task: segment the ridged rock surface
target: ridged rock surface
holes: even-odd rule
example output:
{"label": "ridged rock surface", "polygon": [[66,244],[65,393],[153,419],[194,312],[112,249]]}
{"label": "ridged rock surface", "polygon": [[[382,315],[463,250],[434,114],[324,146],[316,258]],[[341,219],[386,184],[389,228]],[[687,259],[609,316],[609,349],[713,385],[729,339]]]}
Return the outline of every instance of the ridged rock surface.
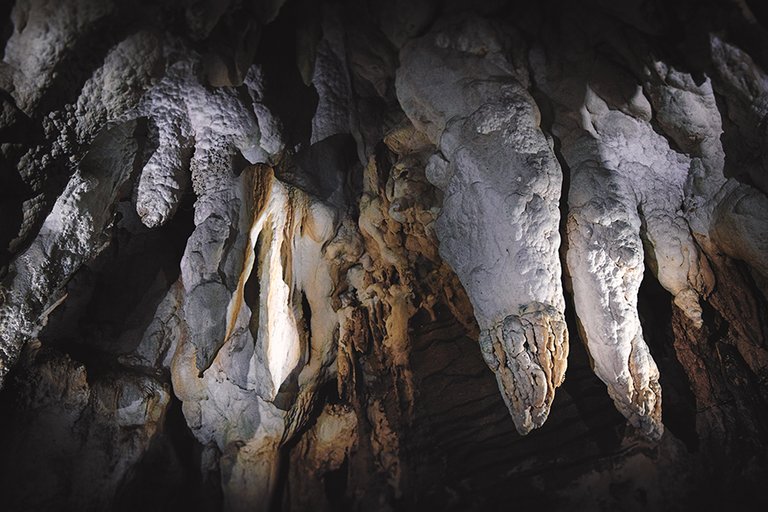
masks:
{"label": "ridged rock surface", "polygon": [[530,80],[518,54],[510,62],[502,51],[521,41],[503,37],[491,23],[473,19],[442,25],[403,47],[396,83],[398,98],[410,120],[439,148],[427,164],[427,178],[444,193],[442,209],[435,227],[442,258],[455,270],[470,298],[480,329],[480,345],[485,359],[496,374],[499,385],[519,432],[524,434],[545,422],[556,388],[563,382],[568,348],[559,257],[559,199],[563,177],[550,143],[540,129],[540,114],[527,88]]}
{"label": "ridged rock surface", "polygon": [[0,508],[13,511],[120,510],[506,510],[511,506],[544,510],[758,510],[768,506],[762,487],[768,475],[768,156],[768,11],[758,1],[580,2],[278,0],[238,1],[17,0],[0,5],[0,214]]}

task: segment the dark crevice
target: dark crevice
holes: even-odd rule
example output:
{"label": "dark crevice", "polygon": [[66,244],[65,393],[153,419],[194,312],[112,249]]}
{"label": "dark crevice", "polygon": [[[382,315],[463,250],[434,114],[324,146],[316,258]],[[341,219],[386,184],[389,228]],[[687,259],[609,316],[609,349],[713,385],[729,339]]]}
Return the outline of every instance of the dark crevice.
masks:
{"label": "dark crevice", "polygon": [[306,8],[314,11],[313,3],[299,0],[290,0],[282,7],[279,15],[273,22],[264,27],[255,60],[261,66],[265,77],[264,102],[282,123],[288,150],[309,146],[311,134],[312,120],[318,101],[318,97],[314,87],[305,85],[296,62],[297,57],[296,34],[295,27],[303,20],[305,15],[302,11]]}
{"label": "dark crevice", "polygon": [[239,149],[233,148],[233,152],[231,156],[230,167],[234,176],[239,177],[246,168],[250,167],[251,163],[244,157]]}
{"label": "dark crevice", "polygon": [[312,349],[312,314],[310,305],[305,292],[303,290],[300,292],[301,300],[301,308],[304,332],[305,332],[305,346],[302,348],[305,355],[305,359],[304,364],[306,365],[310,364],[310,360]]}
{"label": "dark crevice", "polygon": [[39,336],[42,342],[55,347],[87,365],[92,373],[114,365],[117,355],[131,353],[141,340],[141,334],[152,320],[157,306],[180,274],[180,263],[187,241],[194,227],[191,208],[192,196],[187,194],[183,199],[175,216],[164,226],[151,230],[140,225],[130,201],[122,203],[111,243],[95,260],[83,266],[71,279],[66,287],[68,298],[50,317],[47,325]]}
{"label": "dark crevice", "polygon": [[348,457],[345,457],[343,462],[339,468],[327,472],[322,477],[325,495],[332,510],[342,512],[349,510],[349,506],[345,497],[347,492],[349,464]]}
{"label": "dark crevice", "polygon": [[659,381],[662,389],[662,421],[669,432],[682,441],[690,452],[696,452],[699,447],[699,436],[696,429],[696,399],[691,389],[688,378],[675,353],[672,326],[673,303],[671,294],[664,289],[650,270],[646,270],[638,295],[638,311],[645,341],[659,369],[660,377]]}
{"label": "dark crevice", "polygon": [[0,161],[0,217],[2,221],[0,225],[0,279],[4,278],[6,268],[11,258],[10,245],[12,240],[18,236],[23,220],[23,203],[34,195],[33,191],[22,179],[14,165],[3,158]]}
{"label": "dark crevice", "polygon": [[260,295],[261,291],[260,282],[260,278],[261,270],[260,265],[262,246],[262,237],[260,233],[253,248],[254,254],[254,260],[252,269],[243,289],[244,301],[249,308],[251,313],[249,321],[249,329],[255,343],[258,338],[258,333],[260,318]]}
{"label": "dark crevice", "polygon": [[114,508],[115,512],[126,512],[138,510],[153,512],[183,510],[193,512],[216,512],[222,509],[222,494],[217,479],[205,478],[201,471],[203,447],[194,437],[187,426],[182,410],[181,403],[177,398],[172,397],[160,433],[140,461],[126,477],[116,495]]}
{"label": "dark crevice", "polygon": [[715,97],[717,108],[721,115],[723,132],[720,138],[725,155],[724,167],[723,172],[725,177],[734,179],[768,194],[768,181],[765,177],[763,139],[758,135],[765,132],[759,125],[759,121],[753,114],[748,111],[749,105],[740,104],[737,100],[728,101],[723,91],[717,90],[718,82],[715,80]]}
{"label": "dark crevice", "polygon": [[280,386],[276,395],[272,403],[278,408],[287,411],[294,405],[299,392],[298,377],[303,367],[302,363],[297,365],[284,380]]}
{"label": "dark crevice", "polygon": [[289,166],[281,167],[276,171],[276,177],[284,182],[297,187],[308,194],[337,207],[345,207],[359,192],[359,187],[347,183],[349,177],[360,173],[360,166],[358,162],[355,141],[350,134],[337,134],[326,138],[298,151]]}
{"label": "dark crevice", "polygon": [[[568,243],[567,225],[568,221],[568,197],[571,181],[571,170],[561,151],[562,144],[559,138],[551,132],[555,121],[555,111],[549,98],[532,82],[531,93],[541,113],[541,130],[551,138],[554,152],[562,172],[562,185],[559,204],[560,216],[560,232],[561,242],[559,253],[562,270],[562,285],[565,301],[565,319],[569,337],[568,369],[560,393],[566,392],[579,412],[579,420],[584,422],[590,429],[588,438],[606,454],[620,446],[622,435],[619,427],[624,424],[624,418],[616,410],[607,392],[605,385],[593,374],[591,357],[588,352],[576,312],[572,283],[567,261]],[[596,413],[596,409],[606,413],[608,423],[615,428],[606,429],[602,428],[606,420]],[[556,393],[551,415],[554,416],[562,401]],[[580,379],[574,378],[576,372],[585,377]]]}
{"label": "dark crevice", "polygon": [[[279,449],[279,458],[277,475],[272,496],[270,500],[269,512],[287,512],[291,510],[289,501],[290,495],[290,484],[291,470],[290,465],[291,453],[302,440],[303,436],[317,424],[317,420],[326,404],[332,405],[343,403],[338,394],[336,381],[332,380],[320,385],[317,391],[317,397],[311,404],[311,410],[307,416],[307,420]],[[322,475],[312,475],[318,479]]]}
{"label": "dark crevice", "polygon": [[10,16],[16,0],[8,0],[0,4],[0,30],[0,61],[5,57],[5,48],[8,40],[13,33],[14,29]]}
{"label": "dark crevice", "polygon": [[273,493],[270,499],[268,510],[270,512],[288,512],[291,508],[284,506],[284,498],[288,497],[289,489],[290,461],[290,451],[298,442],[299,436],[297,435],[291,443],[281,446],[278,453],[277,472],[277,476]]}
{"label": "dark crevice", "polygon": [[768,4],[761,0],[746,0],[746,2],[755,17],[763,29],[768,28]]}

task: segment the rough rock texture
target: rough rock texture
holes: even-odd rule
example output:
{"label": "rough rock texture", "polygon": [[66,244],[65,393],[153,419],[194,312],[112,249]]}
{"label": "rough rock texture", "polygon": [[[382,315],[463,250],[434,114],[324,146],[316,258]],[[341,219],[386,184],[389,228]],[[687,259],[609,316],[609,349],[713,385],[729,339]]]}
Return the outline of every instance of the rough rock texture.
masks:
{"label": "rough rock texture", "polygon": [[768,475],[768,155],[765,149],[768,108],[768,12],[758,1],[508,2],[499,1],[205,0],[17,0],[0,5],[0,214],[0,492],[3,510],[504,510],[515,507],[550,510],[760,510],[768,507],[763,485]]}
{"label": "rough rock texture", "polygon": [[[480,346],[487,363],[496,374],[499,385],[519,432],[524,435],[545,422],[556,390],[564,378],[568,348],[559,255],[559,198],[563,177],[550,143],[540,129],[540,114],[528,90],[529,78],[520,57],[519,39],[503,37],[491,23],[472,19],[439,26],[423,37],[405,45],[400,54],[401,65],[396,79],[398,98],[410,120],[438,147],[427,166],[427,178],[445,194],[436,229],[441,255],[456,272],[470,297],[480,329]],[[517,53],[510,62],[503,53],[508,48]]]}
{"label": "rough rock texture", "polygon": [[136,123],[128,123],[104,132],[91,146],[29,247],[14,260],[5,279],[7,286],[0,312],[0,348],[0,381],[5,377],[9,369],[15,362],[24,343],[32,338],[44,324],[49,313],[64,299],[61,288],[72,277],[82,264],[96,255],[108,240],[103,233],[112,219],[112,206],[135,170],[135,162],[139,155],[136,137]]}
{"label": "rough rock texture", "polygon": [[[62,499],[74,506],[90,509],[109,509],[122,482],[148,450],[163,422],[170,400],[170,386],[156,378],[139,373],[95,378],[88,375],[86,367],[65,355],[44,352],[39,345],[30,349],[32,361],[18,393],[20,403],[16,422],[3,428],[8,445],[1,473],[4,481],[14,480],[20,475],[34,475],[33,479],[16,481],[22,488],[11,494],[6,505],[10,510],[41,510],[58,508]],[[40,461],[26,456],[30,451],[46,452],[54,463],[39,467]]]}

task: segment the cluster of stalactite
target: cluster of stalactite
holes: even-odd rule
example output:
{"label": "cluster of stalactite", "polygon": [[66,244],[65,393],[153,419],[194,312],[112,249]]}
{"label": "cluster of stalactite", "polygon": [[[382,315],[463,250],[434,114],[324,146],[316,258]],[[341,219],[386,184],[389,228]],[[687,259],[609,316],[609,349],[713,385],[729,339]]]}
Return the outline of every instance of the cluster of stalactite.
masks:
{"label": "cluster of stalactite", "polygon": [[[654,464],[651,501],[693,492],[712,475],[703,469],[666,482],[665,475],[686,464],[728,461],[729,479],[748,487],[766,472],[768,201],[764,150],[768,59],[758,46],[768,39],[757,16],[745,2],[665,7],[647,1],[648,12],[590,3],[586,9],[557,4],[557,16],[533,5],[423,1],[379,5],[375,2],[230,1],[168,2],[133,11],[128,2],[17,0],[9,12],[11,23],[0,68],[2,160],[9,187],[0,290],[0,386],[5,386],[5,437],[19,456],[59,449],[71,462],[36,469],[53,483],[41,493],[35,479],[9,493],[16,506],[42,509],[56,502],[106,509],[125,502],[151,461],[173,445],[172,423],[193,447],[200,504],[232,510],[359,507],[385,510],[434,500],[451,509],[486,503],[476,494],[435,497],[440,479],[420,467],[418,453],[452,416],[431,417],[443,399],[429,383],[456,370],[455,385],[469,398],[455,407],[458,420],[471,397],[487,401],[487,379],[494,377],[499,393],[474,422],[505,407],[518,434],[544,429],[531,446],[542,446],[559,400],[579,400],[580,369],[589,367],[629,426],[623,442],[638,450],[620,459],[630,475]],[[576,492],[613,483],[596,462],[562,487],[584,503],[600,503],[601,495]],[[692,424],[665,432],[667,382],[675,406],[692,409]],[[668,306],[642,304],[649,286]],[[476,388],[470,368],[481,360],[487,365]],[[569,392],[568,365],[576,357],[576,376]],[[668,24],[689,19],[690,29],[677,31]]]}

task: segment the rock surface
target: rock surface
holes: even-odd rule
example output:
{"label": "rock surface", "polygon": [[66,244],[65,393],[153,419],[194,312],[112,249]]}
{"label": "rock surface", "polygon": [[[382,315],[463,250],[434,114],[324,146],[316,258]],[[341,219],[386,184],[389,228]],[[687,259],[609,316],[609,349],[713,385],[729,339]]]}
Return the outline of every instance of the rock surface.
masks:
{"label": "rock surface", "polygon": [[559,197],[562,185],[560,168],[549,141],[541,131],[539,110],[527,89],[529,78],[521,61],[505,59],[504,50],[518,42],[505,39],[489,22],[474,19],[441,26],[402,48],[397,79],[398,99],[411,120],[438,148],[428,163],[428,177],[444,194],[443,205],[435,227],[442,257],[456,272],[468,294],[481,330],[479,342],[484,357],[494,373],[519,432],[524,435],[545,422],[557,387],[564,381],[568,348],[559,256]]}
{"label": "rock surface", "polygon": [[0,444],[0,493],[8,510],[496,510],[516,506],[552,510],[642,510],[768,506],[761,486],[768,474],[768,158],[764,146],[768,91],[768,18],[758,2],[558,2],[440,1],[382,2],[284,0],[164,2],[16,0],[0,7],[6,22],[0,41]]}

